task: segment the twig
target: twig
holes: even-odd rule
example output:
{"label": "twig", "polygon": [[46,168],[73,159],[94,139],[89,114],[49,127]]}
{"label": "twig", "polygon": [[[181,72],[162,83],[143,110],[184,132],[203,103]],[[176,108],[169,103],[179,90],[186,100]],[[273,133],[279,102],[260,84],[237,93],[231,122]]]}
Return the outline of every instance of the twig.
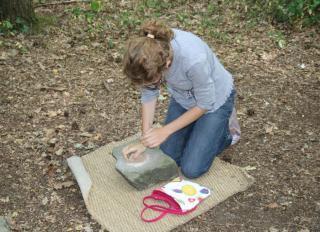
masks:
{"label": "twig", "polygon": [[52,90],[60,92],[62,92],[66,90],[66,88],[62,87],[52,87],[42,86],[38,88],[40,91],[48,90]]}
{"label": "twig", "polygon": [[103,85],[107,91],[108,92],[110,92],[110,89],[106,81],[103,81]]}
{"label": "twig", "polygon": [[68,1],[64,1],[58,2],[47,3],[35,5],[34,8],[44,7],[58,5],[64,5],[68,4],[81,3],[89,3],[92,1],[88,0],[72,0]]}

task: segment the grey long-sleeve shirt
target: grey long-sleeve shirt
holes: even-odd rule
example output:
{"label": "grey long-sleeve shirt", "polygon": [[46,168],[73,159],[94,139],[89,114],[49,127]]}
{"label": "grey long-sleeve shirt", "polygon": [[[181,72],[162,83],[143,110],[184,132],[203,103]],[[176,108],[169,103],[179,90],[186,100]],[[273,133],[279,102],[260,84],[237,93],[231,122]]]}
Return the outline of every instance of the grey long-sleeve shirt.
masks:
{"label": "grey long-sleeve shirt", "polygon": [[[173,61],[165,77],[170,95],[183,107],[187,109],[197,106],[210,112],[214,111],[224,104],[233,89],[233,79],[231,74],[225,69],[211,49],[205,42],[195,35],[189,32],[173,29],[174,33],[174,37],[171,42],[173,50]],[[142,88],[141,95],[141,100],[143,104],[156,98],[159,94],[159,90],[151,90],[146,88]]]}

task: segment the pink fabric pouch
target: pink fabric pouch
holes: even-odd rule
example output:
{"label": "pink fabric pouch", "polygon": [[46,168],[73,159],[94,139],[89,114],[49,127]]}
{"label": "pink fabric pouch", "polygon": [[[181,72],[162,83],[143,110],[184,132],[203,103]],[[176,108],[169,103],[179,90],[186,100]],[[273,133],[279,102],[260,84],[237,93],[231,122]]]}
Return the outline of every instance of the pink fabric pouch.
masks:
{"label": "pink fabric pouch", "polygon": [[[147,196],[143,198],[143,203],[144,207],[141,213],[141,219],[146,222],[155,222],[161,219],[168,214],[180,215],[184,215],[194,211],[197,207],[200,202],[211,194],[209,189],[198,184],[190,181],[182,180],[181,178],[177,178],[162,187],[152,191],[151,195]],[[151,210],[160,214],[154,218],[149,219],[145,217],[146,210]],[[164,203],[166,205],[155,203],[154,202]],[[147,203],[151,201],[154,203]]]}

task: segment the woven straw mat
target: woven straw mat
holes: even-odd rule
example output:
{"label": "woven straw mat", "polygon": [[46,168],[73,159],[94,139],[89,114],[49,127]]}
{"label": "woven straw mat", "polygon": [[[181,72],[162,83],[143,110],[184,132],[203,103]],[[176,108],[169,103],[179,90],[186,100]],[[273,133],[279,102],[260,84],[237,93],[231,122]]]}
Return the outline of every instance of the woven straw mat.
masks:
{"label": "woven straw mat", "polygon": [[[115,142],[106,145],[93,152],[81,157],[82,163],[92,182],[90,189],[87,196],[83,195],[87,209],[94,219],[101,224],[102,227],[111,232],[129,232],[144,232],[153,231],[158,232],[165,231],[169,231],[178,226],[205,212],[234,194],[246,190],[255,180],[250,176],[240,167],[227,163],[216,158],[209,172],[198,178],[193,181],[211,189],[211,195],[201,203],[195,211],[187,215],[182,216],[172,215],[165,216],[162,220],[152,223],[143,222],[140,217],[140,213],[143,207],[142,201],[143,197],[149,195],[153,189],[166,183],[162,183],[148,190],[138,191],[133,187],[116,171],[115,167],[116,159],[111,155],[113,147],[134,139],[138,136],[136,135],[126,139],[125,141]],[[151,213],[145,216],[152,217],[156,216],[156,214]],[[80,186],[79,178],[76,177]]]}

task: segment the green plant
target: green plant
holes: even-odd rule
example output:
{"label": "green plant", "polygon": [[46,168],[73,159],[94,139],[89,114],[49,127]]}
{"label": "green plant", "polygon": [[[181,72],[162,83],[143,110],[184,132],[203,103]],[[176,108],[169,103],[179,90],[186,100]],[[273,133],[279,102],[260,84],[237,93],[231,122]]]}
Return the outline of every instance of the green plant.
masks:
{"label": "green plant", "polygon": [[56,16],[44,15],[37,15],[35,23],[30,24],[24,23],[22,20],[21,26],[19,31],[21,32],[35,34],[43,32],[51,26],[55,25],[57,23],[57,19]]}
{"label": "green plant", "polygon": [[5,34],[11,31],[12,29],[13,31],[13,25],[10,21],[6,20],[2,21],[0,21],[0,34]]}
{"label": "green plant", "polygon": [[15,27],[16,25],[17,30],[23,33],[26,33],[30,31],[30,26],[33,26],[31,25],[29,26],[27,22],[23,19],[18,17],[15,22]]}
{"label": "green plant", "polygon": [[129,11],[125,10],[126,11],[121,12],[119,16],[120,24],[121,27],[125,27],[123,28],[126,29],[135,28],[136,25],[140,25],[141,24],[141,20],[134,17],[134,13],[133,11]]}
{"label": "green plant", "polygon": [[320,0],[296,0],[291,2],[288,6],[289,17],[294,19],[298,19],[302,20],[304,24],[313,24],[319,22],[320,22]]}
{"label": "green plant", "polygon": [[27,33],[30,31],[30,27],[33,25],[28,24],[25,20],[19,17],[18,16],[14,22],[12,22],[8,20],[0,21],[0,34],[9,34],[13,35],[17,33],[18,32]]}
{"label": "green plant", "polygon": [[107,42],[108,48],[109,49],[113,49],[115,46],[112,38],[109,38]]}
{"label": "green plant", "polygon": [[88,11],[84,13],[85,18],[88,23],[89,24],[93,24],[95,20],[96,14],[94,12]]}
{"label": "green plant", "polygon": [[189,20],[189,16],[188,14],[183,12],[184,13],[179,13],[175,16],[177,16],[177,20],[183,25],[187,25]]}
{"label": "green plant", "polygon": [[75,17],[80,17],[85,11],[85,10],[79,7],[74,7],[76,8],[72,8],[71,11],[71,12],[74,16]]}
{"label": "green plant", "polygon": [[216,10],[216,6],[211,3],[209,3],[207,9],[206,13],[207,11],[207,15],[213,15]]}
{"label": "green plant", "polygon": [[221,33],[217,33],[215,30],[217,27],[220,19],[217,15],[217,10],[218,12],[217,6],[211,3],[209,3],[206,7],[204,11],[199,13],[200,19],[199,21],[200,23],[199,27],[203,34],[209,34],[215,37]]}
{"label": "green plant", "polygon": [[98,17],[100,12],[102,11],[103,7],[102,1],[98,0],[91,0],[90,3],[90,7],[89,9],[85,9],[80,7],[75,7],[70,10],[67,10],[67,12],[71,12],[71,13],[74,17],[74,18],[86,23],[87,25],[86,31],[88,31],[90,37],[95,37],[96,35],[104,30],[104,25]]}
{"label": "green plant", "polygon": [[268,32],[268,36],[274,40],[278,46],[278,47],[283,48],[286,46],[286,42],[284,34],[280,31],[270,31],[272,32]]}
{"label": "green plant", "polygon": [[212,18],[208,17],[202,17],[201,20],[201,27],[204,29],[209,29],[209,30],[214,26],[216,25],[216,21]]}
{"label": "green plant", "polygon": [[90,7],[93,12],[100,12],[102,9],[102,2],[100,1],[92,0],[90,4]]}
{"label": "green plant", "polygon": [[252,17],[260,17],[271,18],[273,21],[281,23],[287,23],[292,25],[299,24],[303,26],[313,25],[320,22],[320,0],[274,0],[266,1],[250,0],[246,0],[247,8],[250,9],[249,15]]}
{"label": "green plant", "polygon": [[160,18],[166,10],[170,8],[172,5],[174,1],[162,0],[145,0],[141,1],[137,1],[139,2],[135,8],[134,12],[139,18],[142,21],[149,18]]}
{"label": "green plant", "polygon": [[16,42],[15,45],[16,48],[22,53],[27,53],[28,51],[26,47],[21,43],[20,42]]}
{"label": "green plant", "polygon": [[141,2],[143,3],[142,4],[147,8],[154,9],[158,11],[160,11],[166,9],[170,7],[170,4],[168,0],[168,2],[161,0],[145,0]]}
{"label": "green plant", "polygon": [[219,30],[211,30],[209,33],[210,35],[216,39],[224,42],[228,42],[230,39],[229,35],[227,33],[218,31]]}

